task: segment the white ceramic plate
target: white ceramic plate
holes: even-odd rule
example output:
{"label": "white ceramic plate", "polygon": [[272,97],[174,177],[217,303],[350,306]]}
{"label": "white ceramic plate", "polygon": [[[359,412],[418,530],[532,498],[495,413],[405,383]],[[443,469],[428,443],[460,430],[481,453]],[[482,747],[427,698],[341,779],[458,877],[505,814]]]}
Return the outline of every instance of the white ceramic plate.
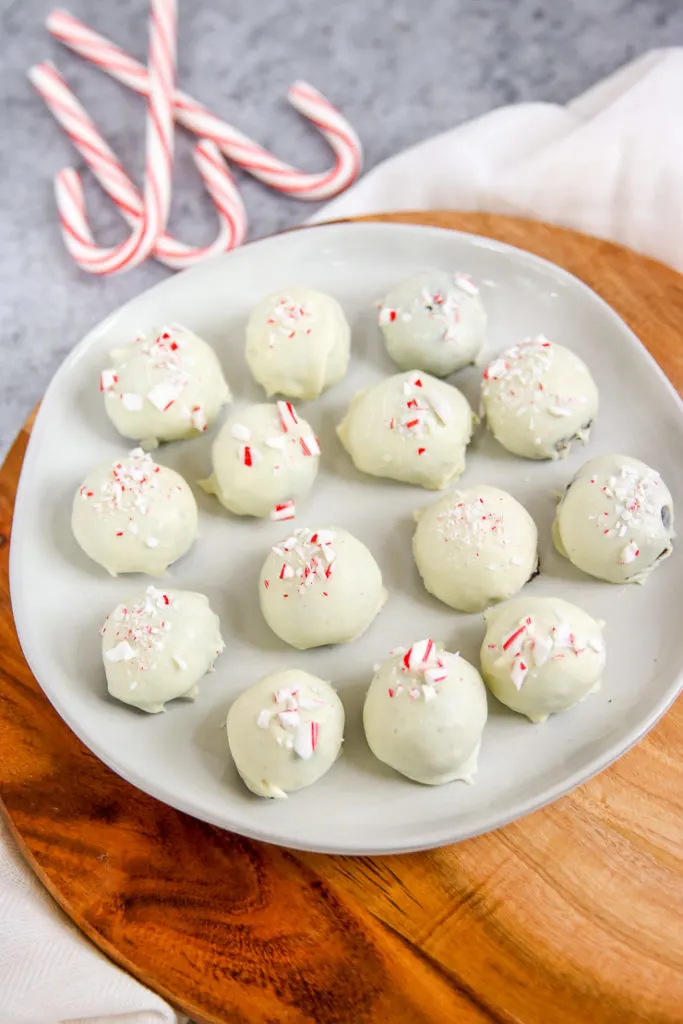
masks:
{"label": "white ceramic plate", "polygon": [[[556,798],[610,763],[649,729],[676,695],[683,659],[683,632],[680,627],[680,550],[657,570],[646,587],[617,587],[585,577],[552,549],[550,531],[557,492],[587,457],[615,451],[635,456],[657,467],[683,510],[683,418],[678,396],[632,332],[594,292],[562,270],[523,251],[483,238],[417,226],[352,224],[323,226],[266,239],[175,277],[138,297],[90,333],[65,361],[49,387],[35,425],[20,480],[11,550],[11,594],[20,641],[33,672],[61,716],[98,757],[135,786],[201,819],[252,837],[303,849],[344,853],[383,853],[433,847],[495,828]],[[412,513],[439,495],[358,474],[333,432],[354,392],[394,371],[377,330],[375,300],[398,279],[426,266],[465,271],[480,282],[489,316],[492,351],[539,332],[574,349],[589,364],[601,391],[601,411],[589,443],[561,463],[529,462],[509,455],[480,428],[470,449],[464,483],[488,482],[508,490],[528,507],[540,528],[542,574],[525,589],[531,595],[561,595],[607,621],[607,671],[601,692],[571,711],[536,727],[490,699],[490,719],[485,731],[476,783],[429,788],[409,782],[371,757],[363,736],[360,708],[373,668],[393,648],[430,635],[475,662],[483,633],[482,616],[456,614],[424,592],[411,557]],[[287,535],[288,525],[231,516],[195,487],[201,511],[200,536],[192,552],[172,569],[173,585],[205,592],[221,620],[227,648],[194,704],[178,701],[154,718],[111,700],[106,693],[97,628],[116,603],[149,584],[145,576],[110,578],[79,550],[70,532],[71,496],[92,464],[132,447],[117,435],[105,415],[97,380],[109,349],[136,331],[179,320],[215,345],[239,405],[264,400],[243,362],[244,325],[250,309],[263,295],[296,282],[330,292],[341,301],[353,327],[353,360],[347,379],[304,409],[320,436],[323,455],[319,478],[295,525],[342,525],[368,544],[381,566],[391,600],[366,634],[352,645],[300,653],[272,635],[260,616],[257,595],[258,572],[270,545]],[[246,792],[231,762],[223,725],[233,697],[259,676],[285,666],[302,667],[335,683],[347,710],[347,729],[343,755],[322,782],[283,801],[265,801]],[[208,475],[211,436],[163,447],[155,456],[193,482]],[[476,408],[480,374],[471,367],[455,379]]]}

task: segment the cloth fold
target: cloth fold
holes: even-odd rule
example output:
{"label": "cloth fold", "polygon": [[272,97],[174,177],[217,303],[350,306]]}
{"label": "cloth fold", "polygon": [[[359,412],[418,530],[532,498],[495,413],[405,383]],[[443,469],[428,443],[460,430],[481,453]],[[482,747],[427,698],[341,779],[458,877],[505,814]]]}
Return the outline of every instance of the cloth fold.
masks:
{"label": "cloth fold", "polygon": [[683,270],[683,48],[650,52],[607,78],[564,107],[536,102],[501,108],[398,154],[367,174],[361,181],[315,214],[314,221],[395,210],[448,209],[502,213],[544,220],[623,244]]}
{"label": "cloth fold", "polygon": [[[396,210],[445,209],[497,212],[542,219],[622,243],[683,270],[683,48],[647,53],[563,107],[544,103],[529,103],[499,109],[405,151],[375,168],[349,191],[319,210],[313,221]],[[0,822],[0,1024],[166,1024],[182,1024],[173,1009],[103,957],[72,925],[23,864],[11,838]]]}

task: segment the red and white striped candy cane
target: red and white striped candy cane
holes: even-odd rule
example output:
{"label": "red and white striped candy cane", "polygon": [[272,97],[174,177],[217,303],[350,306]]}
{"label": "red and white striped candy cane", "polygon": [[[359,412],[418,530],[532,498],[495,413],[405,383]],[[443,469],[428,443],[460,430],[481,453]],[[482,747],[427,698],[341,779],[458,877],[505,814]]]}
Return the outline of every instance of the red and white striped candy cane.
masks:
{"label": "red and white striped candy cane", "polygon": [[64,240],[68,250],[80,267],[93,274],[101,275],[135,267],[149,256],[165,227],[170,205],[173,144],[173,127],[172,99],[175,81],[176,23],[176,0],[151,0],[149,24],[149,83],[146,140],[146,158],[143,211],[128,239],[115,247],[106,249],[96,247],[87,224],[81,181],[77,172],[72,169],[63,170],[56,177],[55,190]]}
{"label": "red and white striped candy cane", "polygon": [[[30,69],[28,77],[108,195],[112,198],[128,223],[135,227],[144,213],[143,199],[139,191],[129,178],[119,160],[98,131],[91,119],[54,66],[45,62]],[[159,261],[174,269],[182,269],[195,264],[205,258],[228,250],[242,244],[246,233],[247,221],[242,200],[218,149],[212,141],[202,140],[195,148],[193,155],[203,181],[216,206],[220,223],[219,233],[212,244],[199,247],[189,246],[164,233],[157,240],[153,253]],[[69,233],[92,239],[78,189],[74,190],[73,176],[68,174],[60,189],[60,217],[69,227]]]}
{"label": "red and white striped candy cane", "polygon": [[[289,87],[288,98],[292,106],[319,129],[335,154],[335,166],[328,171],[319,173],[302,172],[276,157],[238,130],[213,115],[203,106],[181,91],[174,93],[174,116],[179,123],[201,137],[212,139],[228,158],[274,189],[304,200],[323,200],[338,194],[354,181],[360,172],[362,157],[360,141],[348,121],[312,86],[304,82],[298,82]],[[138,93],[148,95],[149,86],[147,70],[115,44],[92,30],[66,11],[56,9],[49,15],[46,23],[48,31],[68,47]]]}

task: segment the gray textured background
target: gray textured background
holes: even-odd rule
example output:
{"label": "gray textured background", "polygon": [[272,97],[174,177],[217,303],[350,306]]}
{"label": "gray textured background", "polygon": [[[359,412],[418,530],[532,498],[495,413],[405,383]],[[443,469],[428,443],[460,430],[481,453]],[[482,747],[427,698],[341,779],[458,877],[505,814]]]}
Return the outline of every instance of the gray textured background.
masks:
{"label": "gray textured background", "polygon": [[[285,158],[312,170],[327,164],[327,148],[283,101],[287,87],[294,78],[304,77],[324,91],[347,115],[363,139],[367,168],[405,147],[501,104],[530,100],[565,102],[626,61],[650,48],[683,42],[682,0],[547,0],[369,0],[180,0],[179,82],[184,89]],[[48,57],[55,62],[131,172],[139,176],[143,154],[143,101],[49,39],[42,26],[51,0],[0,0],[0,76],[2,189],[0,199],[0,455],[5,450],[61,360],[78,339],[104,315],[169,273],[153,261],[125,275],[99,280],[79,272],[63,251],[56,220],[51,181],[59,167],[82,164],[25,79],[28,66]],[[146,48],[146,0],[63,0],[72,12],[143,60]],[[190,160],[188,136],[178,136],[171,229],[185,241],[208,240],[213,230],[210,202],[205,199]],[[316,207],[281,197],[247,177],[240,177],[252,238],[304,220]],[[111,245],[126,233],[110,202],[88,182],[87,192],[98,242]]]}

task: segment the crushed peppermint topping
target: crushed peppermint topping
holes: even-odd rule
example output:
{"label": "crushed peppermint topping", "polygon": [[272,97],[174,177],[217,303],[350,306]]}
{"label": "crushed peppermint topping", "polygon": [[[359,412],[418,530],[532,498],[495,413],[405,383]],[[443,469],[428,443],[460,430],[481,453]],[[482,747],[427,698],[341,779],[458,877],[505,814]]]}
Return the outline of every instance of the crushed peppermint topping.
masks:
{"label": "crushed peppermint topping", "polygon": [[299,438],[299,444],[303,455],[306,456],[319,455],[321,451],[318,440],[314,435],[301,435]]}
{"label": "crushed peppermint topping", "polygon": [[238,449],[239,460],[244,466],[250,468],[262,461],[263,456],[253,446],[245,444],[241,444]]}
{"label": "crushed peppermint topping", "polygon": [[143,352],[152,369],[163,372],[162,378],[156,382],[146,394],[147,399],[160,411],[166,411],[177,401],[190,379],[183,351],[184,344],[170,328],[165,328],[152,341],[144,336],[138,339],[136,346],[136,353]]}
{"label": "crushed peppermint topping", "polygon": [[573,631],[568,621],[560,613],[556,613],[555,623],[549,627],[540,623],[530,616],[521,619],[514,629],[504,637],[500,644],[491,643],[487,645],[488,649],[495,651],[500,650],[500,655],[494,662],[494,668],[502,668],[508,671],[512,682],[516,689],[520,691],[530,670],[541,667],[549,660],[561,660],[568,656],[581,656],[588,650],[601,655],[604,650],[604,643],[600,634],[594,637],[586,638],[581,637]]}
{"label": "crushed peppermint topping", "polygon": [[479,294],[479,289],[469,276],[461,273],[454,273],[451,285],[446,291],[423,286],[406,306],[399,308],[381,305],[379,309],[378,320],[380,326],[386,326],[397,321],[409,322],[416,316],[425,317],[436,325],[443,342],[457,341],[463,295],[474,297]]}
{"label": "crushed peppermint topping", "polygon": [[304,335],[311,335],[314,316],[311,303],[298,304],[292,297],[284,296],[278,299],[268,312],[266,319],[269,347],[273,348],[278,340],[285,338],[293,339],[300,330]]}
{"label": "crushed peppermint topping", "polygon": [[[425,382],[419,374],[415,373],[403,381],[403,391],[396,414],[391,416],[384,424],[389,430],[393,430],[410,439],[423,440],[435,431],[452,422],[453,415],[451,406],[447,398],[434,387],[425,386]],[[427,454],[423,444],[415,448],[418,454]]]}
{"label": "crushed peppermint topping", "polygon": [[454,275],[457,286],[463,291],[472,296],[478,296],[480,289],[468,275],[458,272]]}
{"label": "crushed peppermint topping", "polygon": [[379,309],[378,319],[379,325],[383,326],[396,321],[399,312],[396,309],[388,307],[383,307]]}
{"label": "crushed peppermint topping", "polygon": [[[277,414],[276,425],[268,424],[266,428],[268,436],[264,436],[260,431],[257,437],[251,429],[243,424],[237,423],[232,426],[230,432],[232,437],[241,443],[236,448],[237,457],[243,466],[251,468],[263,461],[264,455],[269,457],[265,467],[275,474],[279,474],[285,467],[294,468],[296,458],[302,455],[306,457],[321,455],[319,440],[314,434],[300,433],[309,426],[300,420],[292,403],[279,400],[276,404]],[[294,518],[294,506],[291,504],[291,515],[284,514],[288,505],[284,503],[275,510],[279,515],[271,514],[271,518]],[[269,433],[279,429],[281,434]]]}
{"label": "crushed peppermint topping", "polygon": [[506,544],[504,515],[495,509],[495,505],[504,502],[503,496],[488,501],[475,492],[469,495],[456,490],[452,492],[449,502],[443,510],[437,515],[438,531],[445,542],[456,541],[462,544],[476,546],[493,533],[502,544]]}
{"label": "crushed peppermint topping", "polygon": [[125,409],[129,411],[140,411],[143,407],[143,397],[136,393],[121,393],[121,402]]}
{"label": "crushed peppermint topping", "polygon": [[232,437],[239,441],[248,442],[251,437],[251,430],[243,424],[234,424],[231,428],[231,433]]}
{"label": "crushed peppermint topping", "polygon": [[297,414],[295,409],[291,402],[285,401],[277,401],[277,408],[283,431],[287,432],[291,429],[297,426],[299,422]]}
{"label": "crushed peppermint topping", "polygon": [[[446,681],[449,675],[449,669],[444,656],[445,652],[430,638],[416,642],[408,649],[396,649],[390,653],[396,660],[391,669],[391,684],[387,689],[388,696],[392,699],[406,693],[411,701],[422,698],[426,703],[438,697],[440,685]],[[457,653],[446,657],[455,658],[459,657]]]}
{"label": "crushed peppermint topping", "polygon": [[[610,509],[595,517],[595,521],[603,536],[610,538],[626,538],[630,531],[646,526],[649,520],[661,524],[661,510],[657,492],[661,482],[661,476],[653,469],[643,474],[638,467],[623,464],[618,473],[613,473],[599,482],[595,475],[591,477],[589,482],[600,487],[602,493],[610,504]],[[638,546],[631,538],[619,554],[619,564],[625,564],[634,560],[639,554]]]}
{"label": "crushed peppermint topping", "polygon": [[158,654],[164,649],[172,625],[167,618],[169,607],[177,609],[178,603],[167,593],[150,586],[146,590],[142,598],[132,604],[120,604],[105,621],[100,633],[112,635],[118,641],[105,654],[105,660],[114,663],[124,661],[129,663],[133,672],[142,672],[154,668]]}
{"label": "crushed peppermint topping", "polygon": [[635,560],[639,554],[639,550],[635,541],[631,540],[625,545],[620,554],[620,564],[627,564]]}
{"label": "crushed peppermint topping", "polygon": [[193,428],[200,432],[206,431],[208,423],[206,414],[200,405],[194,405],[190,411],[190,421]]}
{"label": "crushed peppermint topping", "polygon": [[296,510],[294,500],[289,500],[287,501],[276,505],[269,515],[270,520],[275,521],[282,521],[291,520],[296,517]]}
{"label": "crushed peppermint topping", "polygon": [[[570,396],[548,391],[545,377],[553,364],[554,347],[542,334],[535,338],[526,340],[506,350],[486,367],[483,374],[482,394],[485,399],[494,400],[516,408],[516,416],[531,413],[529,428],[534,429],[534,412],[560,418],[570,416],[574,413],[576,405],[585,403],[586,399],[583,395]],[[538,438],[535,443],[542,443]]]}
{"label": "crushed peppermint topping", "polygon": [[[314,530],[302,528],[271,549],[274,553],[283,559],[281,566],[275,575],[281,580],[292,580],[292,584],[282,596],[287,598],[292,591],[302,594],[310,587],[317,583],[324,585],[332,575],[337,554],[333,546],[335,535],[331,530]],[[270,587],[270,580],[263,582],[266,587]],[[323,596],[327,596],[327,592],[322,590]]]}
{"label": "crushed peppermint topping", "polygon": [[153,385],[147,393],[146,397],[158,410],[163,412],[168,410],[175,402],[179,397],[183,390],[186,382],[178,378],[173,379],[162,380]]}
{"label": "crushed peppermint topping", "polygon": [[113,389],[119,378],[114,369],[106,369],[101,372],[100,379],[100,391],[104,391],[113,390]]}
{"label": "crushed peppermint topping", "polygon": [[[129,353],[138,357],[141,353],[145,358],[154,382],[144,394],[129,391],[118,392],[118,396],[126,410],[133,412],[142,411],[145,398],[160,412],[165,412],[177,405],[190,379],[190,370],[194,362],[190,353],[186,351],[182,335],[184,328],[176,327],[166,327],[153,338],[142,333],[137,336],[133,346],[122,352],[123,358],[115,368],[103,370],[100,376],[100,390],[116,393],[119,382],[119,371],[125,369]],[[198,404],[193,407],[181,406],[179,410],[180,416],[189,420],[193,428],[200,432],[206,431],[207,423],[206,413]]]}
{"label": "crushed peppermint topping", "polygon": [[313,755],[319,743],[320,721],[301,712],[314,712],[333,707],[320,697],[316,687],[311,687],[310,694],[303,694],[296,688],[287,688],[274,691],[272,695],[272,705],[260,711],[256,719],[258,728],[270,730],[277,744],[304,760],[309,760]]}
{"label": "crushed peppermint topping", "polygon": [[115,663],[132,660],[135,656],[134,650],[125,639],[116,644],[114,647],[107,651],[105,656],[108,661]]}
{"label": "crushed peppermint topping", "polygon": [[[162,482],[161,467],[154,463],[152,456],[137,447],[129,453],[126,459],[115,461],[108,476],[100,485],[84,483],[79,490],[80,497],[89,503],[94,512],[102,519],[113,518],[116,536],[124,536],[126,531],[133,535],[139,534],[139,524],[135,521],[138,516],[147,516],[152,506],[164,500],[171,500],[180,485],[175,482]],[[155,536],[147,536],[144,543],[150,548],[155,548],[160,542]],[[125,523],[121,524],[121,513],[127,518]]]}

